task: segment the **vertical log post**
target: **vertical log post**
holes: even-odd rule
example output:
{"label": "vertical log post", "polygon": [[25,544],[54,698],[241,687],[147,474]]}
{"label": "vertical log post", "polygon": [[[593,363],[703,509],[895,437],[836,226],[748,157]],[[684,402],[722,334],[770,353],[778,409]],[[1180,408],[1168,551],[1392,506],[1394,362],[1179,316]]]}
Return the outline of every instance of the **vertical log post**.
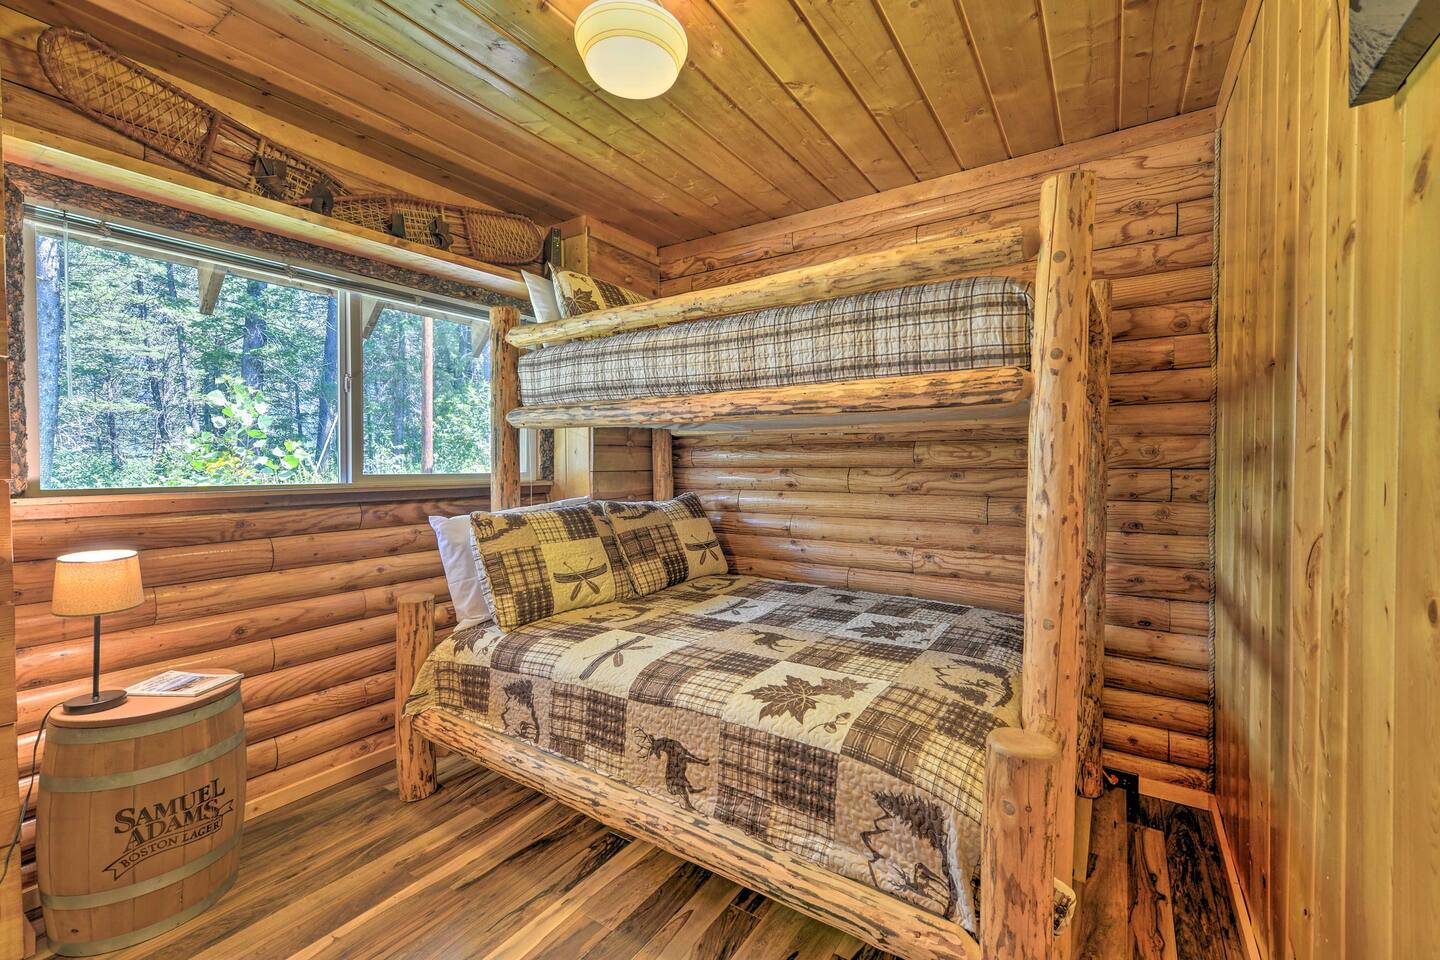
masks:
{"label": "vertical log post", "polygon": [[1077,782],[1076,746],[1078,741],[1081,630],[1084,620],[1085,510],[1088,499],[1089,406],[1086,393],[1095,178],[1089,171],[1069,171],[1046,180],[1041,199],[1041,247],[1038,255],[1031,367],[1035,382],[1031,403],[1027,501],[1022,720],[1026,729],[1052,738],[1060,744],[1058,782],[1067,785],[1067,795],[1053,805],[1046,819],[1054,825],[1057,857],[1065,883],[1071,880],[1074,845],[1075,804],[1068,788]]}
{"label": "vertical log post", "polygon": [[653,429],[651,433],[652,457],[652,480],[653,500],[667,500],[674,497],[673,459],[673,445],[671,431],[663,429]]}
{"label": "vertical log post", "polygon": [[1108,439],[1106,423],[1108,408],[1110,360],[1110,282],[1096,281],[1091,283],[1088,322],[1088,357],[1087,390],[1089,431],[1087,495],[1085,520],[1086,572],[1084,587],[1084,617],[1081,634],[1081,681],[1077,751],[1077,789],[1081,796],[1093,799],[1101,795],[1103,784],[1101,762],[1102,736],[1102,707],[1105,607],[1105,550],[1108,473],[1106,462]]}
{"label": "vertical log post", "polygon": [[1061,753],[1060,745],[1047,735],[1007,726],[993,731],[987,742],[985,781],[985,816],[982,835],[980,943],[984,960],[1049,960],[1054,942],[1052,924],[1057,835],[1052,813],[1057,807],[1057,799],[1069,792],[1058,775]]}
{"label": "vertical log post", "polygon": [[396,724],[396,763],[400,798],[407,802],[425,799],[437,789],[434,746],[413,730],[411,719],[403,715],[405,703],[413,688],[417,675],[434,646],[434,619],[435,597],[430,594],[409,593],[397,598],[396,625],[396,693],[395,698]]}
{"label": "vertical log post", "polygon": [[508,342],[507,334],[519,324],[519,310],[513,307],[491,307],[491,389],[492,449],[491,510],[511,509],[520,505],[520,479],[519,430],[508,423],[507,414],[520,406],[519,364],[519,349]]}

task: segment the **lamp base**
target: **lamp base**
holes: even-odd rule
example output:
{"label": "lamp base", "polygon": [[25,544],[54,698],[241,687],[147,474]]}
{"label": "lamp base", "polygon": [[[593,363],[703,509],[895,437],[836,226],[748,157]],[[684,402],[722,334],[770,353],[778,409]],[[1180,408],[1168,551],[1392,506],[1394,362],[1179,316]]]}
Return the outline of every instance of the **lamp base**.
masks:
{"label": "lamp base", "polygon": [[101,690],[97,697],[88,694],[75,697],[63,702],[62,708],[64,713],[77,714],[100,712],[115,708],[126,702],[128,695],[126,691],[122,689],[116,690]]}

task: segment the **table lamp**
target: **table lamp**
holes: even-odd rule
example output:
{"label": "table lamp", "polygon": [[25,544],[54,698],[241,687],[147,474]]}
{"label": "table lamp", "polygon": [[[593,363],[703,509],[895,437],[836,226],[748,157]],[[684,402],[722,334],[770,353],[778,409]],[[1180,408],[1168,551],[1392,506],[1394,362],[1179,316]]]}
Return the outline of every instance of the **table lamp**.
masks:
{"label": "table lamp", "polygon": [[111,709],[125,703],[127,695],[124,689],[101,691],[100,686],[100,644],[102,615],[134,608],[144,601],[139,559],[136,551],[128,549],[109,549],[80,552],[57,557],[50,612],[59,617],[93,616],[93,656],[92,693],[64,701],[64,713],[90,713]]}

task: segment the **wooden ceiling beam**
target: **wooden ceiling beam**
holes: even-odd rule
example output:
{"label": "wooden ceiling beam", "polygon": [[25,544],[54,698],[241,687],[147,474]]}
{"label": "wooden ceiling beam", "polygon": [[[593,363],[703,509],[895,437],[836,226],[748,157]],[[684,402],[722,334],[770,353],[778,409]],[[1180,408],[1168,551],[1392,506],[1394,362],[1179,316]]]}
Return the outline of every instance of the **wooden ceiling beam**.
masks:
{"label": "wooden ceiling beam", "polygon": [[4,135],[4,153],[7,161],[132,196],[384,263],[475,286],[515,298],[528,299],[527,289],[516,270],[494,266],[397,238],[213,182],[204,178],[6,121]]}

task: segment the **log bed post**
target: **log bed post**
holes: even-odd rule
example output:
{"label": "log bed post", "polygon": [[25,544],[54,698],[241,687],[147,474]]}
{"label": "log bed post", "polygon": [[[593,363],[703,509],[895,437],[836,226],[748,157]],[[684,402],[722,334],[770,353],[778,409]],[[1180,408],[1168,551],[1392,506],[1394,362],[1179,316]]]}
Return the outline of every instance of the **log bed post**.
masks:
{"label": "log bed post", "polygon": [[1045,181],[1040,207],[1041,245],[1037,263],[1030,363],[1034,384],[1030,407],[1022,682],[1022,729],[991,737],[987,751],[987,796],[982,843],[981,945],[986,960],[1050,957],[1054,880],[1071,883],[1075,845],[1075,787],[1077,780],[1087,507],[1090,481],[1089,328],[1095,177],[1089,171],[1070,171]]}
{"label": "log bed post", "polygon": [[507,335],[519,325],[519,311],[516,307],[498,306],[490,310],[492,467],[491,482],[491,510],[503,510],[520,506],[520,478],[519,431],[507,419],[509,414],[520,407],[519,350],[508,341]]}
{"label": "log bed post", "polygon": [[1088,469],[1085,524],[1086,562],[1084,586],[1084,615],[1080,642],[1081,682],[1077,750],[1077,790],[1082,797],[1097,799],[1102,791],[1102,709],[1105,607],[1105,541],[1107,526],[1106,508],[1108,477],[1106,462],[1108,442],[1106,423],[1108,407],[1110,360],[1110,282],[1097,280],[1090,285],[1088,323],[1087,405],[1089,422],[1087,460]]}
{"label": "log bed post", "polygon": [[431,594],[409,593],[397,598],[396,621],[396,642],[395,697],[396,763],[400,798],[407,802],[424,799],[436,790],[435,750],[433,744],[413,729],[413,720],[404,715],[405,702],[414,686],[416,677],[434,645],[435,599]]}
{"label": "log bed post", "polygon": [[1057,844],[1048,811],[1055,809],[1065,781],[1058,779],[1061,751],[1059,743],[1045,734],[1014,727],[1002,727],[992,732],[987,742],[985,777],[985,818],[981,852],[980,943],[984,960],[1049,960],[1053,939],[1051,920]]}
{"label": "log bed post", "polygon": [[651,433],[652,457],[652,499],[659,501],[674,498],[673,454],[672,433],[667,429],[653,429]]}

